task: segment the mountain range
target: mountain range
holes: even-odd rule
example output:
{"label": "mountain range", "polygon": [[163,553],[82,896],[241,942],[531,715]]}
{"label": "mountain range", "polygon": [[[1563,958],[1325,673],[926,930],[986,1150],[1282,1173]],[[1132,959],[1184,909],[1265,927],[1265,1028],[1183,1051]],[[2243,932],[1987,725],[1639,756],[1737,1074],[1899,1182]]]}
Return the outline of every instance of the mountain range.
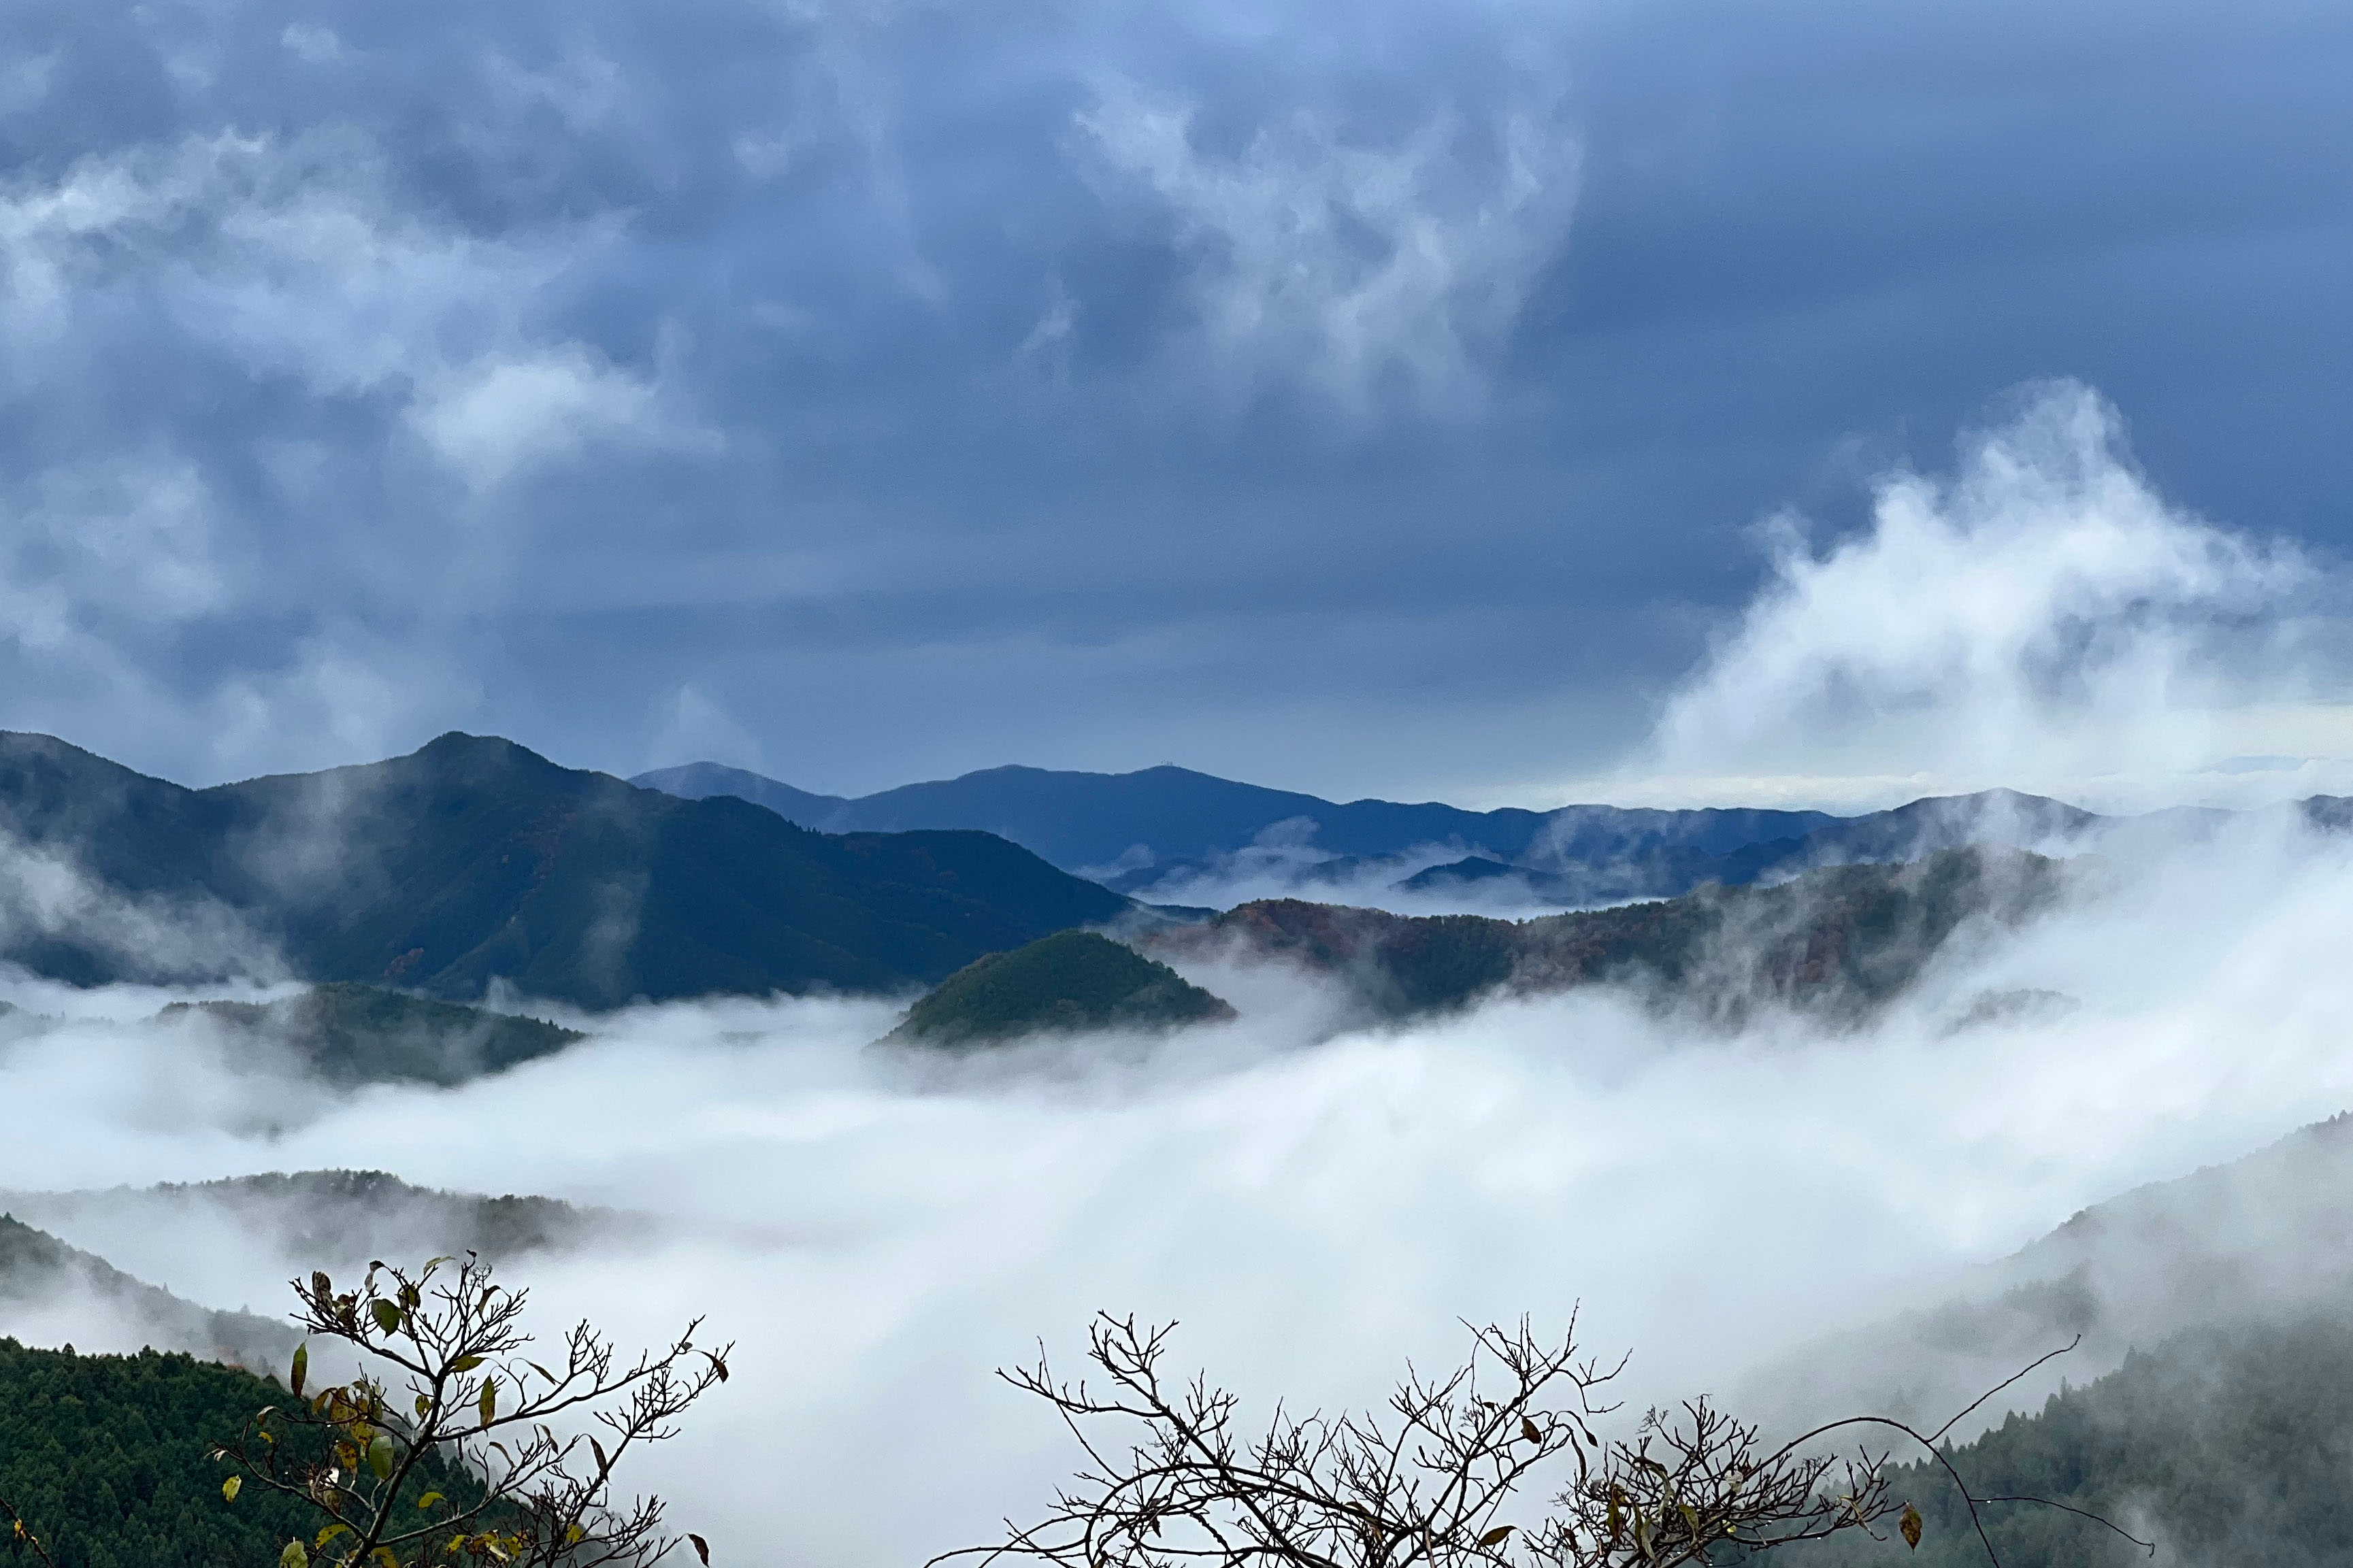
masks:
{"label": "mountain range", "polygon": [[[813,794],[744,770],[701,763],[638,774],[632,782],[691,799],[731,795],[828,833],[961,827],[997,834],[1070,870],[1151,902],[1235,902],[1218,889],[1243,886],[1356,904],[1386,893],[1420,903],[1579,907],[1628,900],[1673,897],[1711,882],[1740,887],[1827,865],[1905,860],[1967,845],[2057,850],[2145,831],[2174,837],[2211,831],[2233,813],[2189,809],[2130,819],[2099,815],[2052,799],[2005,790],[1922,800],[1848,818],[1816,811],[1720,808],[1673,810],[1577,804],[1546,811],[1508,808],[1480,812],[1443,805],[1362,800],[1342,803],[1229,781],[1169,765],[1117,774],[1001,767],[854,798]],[[2300,808],[2316,825],[2337,826],[2353,804],[2318,796]]]}
{"label": "mountain range", "polygon": [[70,983],[212,981],[240,974],[396,986],[448,999],[480,999],[495,984],[587,1009],[718,993],[902,990],[935,982],[985,953],[1130,911],[1130,901],[983,831],[818,834],[736,798],[691,801],[552,763],[508,741],[453,733],[387,762],[194,789],[142,775],[47,736],[0,732],[0,826],[16,851],[0,860],[0,960]]}

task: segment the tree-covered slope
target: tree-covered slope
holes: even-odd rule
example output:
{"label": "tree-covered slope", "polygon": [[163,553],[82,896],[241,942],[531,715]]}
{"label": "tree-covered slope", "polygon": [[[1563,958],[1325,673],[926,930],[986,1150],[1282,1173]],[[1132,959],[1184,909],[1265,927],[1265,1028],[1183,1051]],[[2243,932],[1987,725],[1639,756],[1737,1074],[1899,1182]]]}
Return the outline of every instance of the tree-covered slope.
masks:
{"label": "tree-covered slope", "polygon": [[589,1007],[718,993],[892,990],[936,981],[984,953],[1124,912],[1126,901],[1003,840],[975,832],[820,835],[731,796],[691,802],[594,773],[565,769],[506,741],[452,734],[388,762],[191,791],[134,773],[44,736],[0,735],[0,828],[78,884],[57,919],[9,933],[0,958],[80,984],[122,979],[200,979],[282,966],[299,978],[395,986],[453,999],[476,999],[496,980],[531,994]]}
{"label": "tree-covered slope", "polygon": [[1091,932],[1068,931],[974,962],[916,1003],[889,1039],[897,1043],[952,1047],[973,1046],[1038,1034],[1105,1030],[1157,1030],[1233,1017],[1232,1007],[1166,966],[1107,938]]}
{"label": "tree-covered slope", "polygon": [[[294,1500],[248,1484],[233,1503],[223,1499],[222,1483],[229,1472],[208,1450],[237,1436],[248,1416],[286,1398],[284,1389],[250,1373],[175,1353],[91,1354],[31,1348],[0,1337],[0,1490],[61,1568],[255,1568],[278,1562],[289,1540],[314,1538],[321,1516]],[[459,1496],[479,1495],[467,1479],[429,1458],[409,1481],[404,1498],[433,1488]]]}

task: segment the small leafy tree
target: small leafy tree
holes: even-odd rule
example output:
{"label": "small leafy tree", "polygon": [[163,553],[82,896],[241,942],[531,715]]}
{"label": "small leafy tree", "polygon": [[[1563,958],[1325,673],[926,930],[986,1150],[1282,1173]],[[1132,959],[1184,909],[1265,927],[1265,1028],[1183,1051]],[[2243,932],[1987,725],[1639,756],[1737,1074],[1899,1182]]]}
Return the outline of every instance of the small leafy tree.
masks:
{"label": "small leafy tree", "polygon": [[[1861,1530],[1876,1537],[1887,1520],[1915,1548],[1924,1527],[1917,1509],[1893,1495],[1886,1453],[1862,1448],[1844,1459],[1823,1454],[1822,1444],[1850,1429],[1876,1427],[1943,1458],[1936,1444],[1962,1416],[1930,1435],[1879,1416],[1837,1421],[1776,1446],[1702,1399],[1642,1417],[1630,1441],[1603,1439],[1594,1423],[1615,1411],[1608,1388],[1623,1370],[1580,1355],[1573,1329],[1557,1342],[1537,1342],[1528,1329],[1473,1328],[1470,1359],[1442,1378],[1407,1373],[1381,1414],[1292,1416],[1278,1405],[1261,1436],[1240,1432],[1236,1396],[1199,1377],[1171,1380],[1163,1367],[1170,1329],[1103,1314],[1090,1327],[1089,1359],[1109,1381],[1099,1389],[1057,1380],[1047,1363],[998,1375],[1051,1405],[1085,1453],[1086,1465],[1038,1523],[1008,1526],[1004,1542],[933,1559],[1025,1557],[1065,1568],[1678,1568]],[[1546,1517],[1526,1521],[1504,1517],[1537,1472],[1564,1477]],[[1976,1498],[1945,1465],[1968,1504],[2042,1500]],[[1124,1444],[1097,1436],[1105,1422],[1126,1428]]]}
{"label": "small leafy tree", "polygon": [[[360,1369],[345,1382],[312,1386],[309,1342],[293,1353],[287,1402],[261,1410],[218,1456],[237,1467],[222,1489],[231,1504],[248,1482],[306,1500],[322,1521],[315,1535],[286,1544],[281,1568],[330,1563],[359,1568],[414,1568],[429,1563],[546,1568],[646,1568],[681,1544],[663,1533],[665,1505],[658,1496],[617,1500],[612,1475],[631,1447],[673,1436],[677,1416],[727,1376],[731,1346],[698,1347],[699,1318],[666,1347],[627,1361],[585,1321],[569,1330],[550,1367],[526,1355],[533,1339],[522,1325],[528,1292],[496,1284],[491,1265],[471,1255],[433,1259],[413,1270],[375,1262],[356,1287],[340,1292],[323,1272],[295,1283],[300,1327]],[[708,1544],[691,1532],[683,1538],[707,1564]]]}

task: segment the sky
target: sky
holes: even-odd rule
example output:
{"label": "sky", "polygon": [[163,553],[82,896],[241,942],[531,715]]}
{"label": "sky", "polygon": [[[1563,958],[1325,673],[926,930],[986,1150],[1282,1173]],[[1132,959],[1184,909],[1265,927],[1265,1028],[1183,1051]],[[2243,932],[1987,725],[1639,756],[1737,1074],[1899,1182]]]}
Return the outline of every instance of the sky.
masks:
{"label": "sky", "polygon": [[2339,5],[1717,3],[1029,4],[252,4],[21,0],[0,14],[0,718],[191,784],[385,756],[459,727],[621,773],[706,757],[845,794],[1008,763],[1117,770],[1166,763],[1326,795],[1546,805],[1571,798],[1864,804],[1999,781],[2114,804],[2323,784],[2352,750],[2337,565],[2353,533],[2353,14]]}

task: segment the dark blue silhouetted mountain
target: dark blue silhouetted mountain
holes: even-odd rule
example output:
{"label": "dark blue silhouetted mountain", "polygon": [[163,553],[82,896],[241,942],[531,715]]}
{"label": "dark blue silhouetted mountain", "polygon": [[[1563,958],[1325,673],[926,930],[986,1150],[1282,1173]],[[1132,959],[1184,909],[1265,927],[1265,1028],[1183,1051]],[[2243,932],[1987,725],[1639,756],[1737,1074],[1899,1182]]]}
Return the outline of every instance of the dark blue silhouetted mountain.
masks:
{"label": "dark blue silhouetted mountain", "polygon": [[1001,838],[975,831],[820,835],[736,798],[687,801],[599,773],[565,769],[507,741],[450,733],[409,755],[380,763],[192,790],[144,776],[47,736],[0,733],[0,826],[18,846],[16,866],[73,889],[47,900],[55,918],[0,934],[0,959],[80,984],[124,979],[208,979],[281,966],[298,978],[389,985],[451,999],[478,999],[496,981],[533,995],[589,1007],[723,993],[897,990],[936,982],[981,955],[1126,912],[1128,901]]}

